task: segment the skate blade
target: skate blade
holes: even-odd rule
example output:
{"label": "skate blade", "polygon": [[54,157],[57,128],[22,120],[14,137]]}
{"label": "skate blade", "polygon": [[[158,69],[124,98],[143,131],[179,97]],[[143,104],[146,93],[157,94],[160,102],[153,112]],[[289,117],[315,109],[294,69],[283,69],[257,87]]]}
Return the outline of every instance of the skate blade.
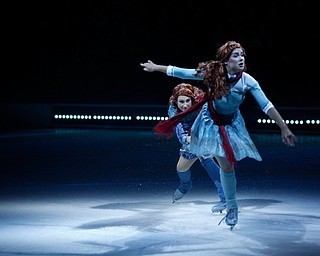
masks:
{"label": "skate blade", "polygon": [[220,215],[224,213],[221,211],[220,212],[214,211],[216,212],[211,212],[212,217],[213,216],[216,215]]}
{"label": "skate blade", "polygon": [[214,210],[216,211],[211,211],[212,214],[218,213],[222,214],[223,212],[223,210]]}

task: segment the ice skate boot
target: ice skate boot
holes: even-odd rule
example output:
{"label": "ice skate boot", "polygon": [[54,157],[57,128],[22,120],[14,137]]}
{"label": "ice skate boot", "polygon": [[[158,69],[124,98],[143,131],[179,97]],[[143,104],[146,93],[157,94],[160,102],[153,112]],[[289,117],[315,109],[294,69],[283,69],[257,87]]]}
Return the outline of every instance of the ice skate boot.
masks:
{"label": "ice skate boot", "polygon": [[232,228],[238,223],[238,208],[232,208],[234,209],[229,209],[227,213],[225,221],[226,221],[226,224]]}
{"label": "ice skate boot", "polygon": [[227,213],[224,218],[220,221],[218,225],[220,225],[220,224],[224,219],[226,223],[229,227],[230,226],[231,231],[238,222],[238,208],[232,208],[228,210],[227,209]]}
{"label": "ice skate boot", "polygon": [[172,203],[174,203],[179,200],[192,188],[191,172],[192,171],[188,170],[185,172],[181,172],[177,171],[177,173],[180,179],[180,184],[178,188],[174,191],[172,200],[173,199]]}
{"label": "ice skate boot", "polygon": [[173,199],[172,204],[173,204],[177,201],[181,199],[185,194],[179,191],[181,190],[177,189],[176,189],[173,194],[172,201]]}
{"label": "ice skate boot", "polygon": [[218,204],[213,206],[211,210],[212,212],[213,213],[218,212],[222,213],[222,211],[226,209],[227,206],[226,201],[225,195],[221,184],[222,183],[217,180],[214,182],[217,188],[218,196],[219,194],[220,202]]}
{"label": "ice skate boot", "polygon": [[226,202],[224,202],[220,201],[219,203],[213,206],[211,210],[213,214],[214,213],[218,212],[222,213],[223,210],[225,210],[227,205]]}

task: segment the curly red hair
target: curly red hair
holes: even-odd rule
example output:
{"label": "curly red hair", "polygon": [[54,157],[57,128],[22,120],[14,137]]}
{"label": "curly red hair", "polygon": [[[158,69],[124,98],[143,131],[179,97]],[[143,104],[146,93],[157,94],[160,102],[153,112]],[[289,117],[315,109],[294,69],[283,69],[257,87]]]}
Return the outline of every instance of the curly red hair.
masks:
{"label": "curly red hair", "polygon": [[186,83],[181,83],[179,84],[173,88],[172,93],[172,94],[169,99],[169,104],[171,104],[175,106],[177,106],[177,100],[179,96],[187,96],[191,98],[193,103],[195,99],[196,100],[203,91],[199,88],[190,84]]}

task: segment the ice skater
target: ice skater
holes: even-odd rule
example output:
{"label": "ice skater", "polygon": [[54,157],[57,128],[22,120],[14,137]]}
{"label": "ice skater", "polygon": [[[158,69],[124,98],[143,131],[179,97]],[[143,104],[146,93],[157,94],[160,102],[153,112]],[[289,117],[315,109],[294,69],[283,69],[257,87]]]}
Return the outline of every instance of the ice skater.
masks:
{"label": "ice skater", "polygon": [[216,50],[216,60],[211,60],[199,63],[197,69],[189,69],[168,65],[157,65],[150,60],[144,63],[140,63],[144,71],[151,72],[156,71],[166,73],[167,75],[183,79],[202,80],[206,87],[205,93],[199,97],[199,101],[188,109],[167,120],[159,122],[155,127],[155,131],[159,134],[167,134],[172,132],[174,126],[183,118],[199,110],[199,113],[193,123],[191,130],[192,134],[190,144],[190,149],[192,153],[198,156],[214,156],[217,160],[221,169],[220,174],[222,186],[226,197],[227,207],[227,213],[225,217],[225,223],[232,228],[238,223],[238,207],[236,195],[236,179],[235,172],[236,162],[246,157],[261,161],[261,157],[254,144],[246,128],[244,120],[240,112],[239,108],[245,97],[246,92],[250,92],[253,96],[263,112],[276,122],[281,132],[281,137],[284,144],[288,146],[294,146],[296,138],[272,103],[266,96],[258,82],[250,75],[246,73],[245,56],[245,50],[240,43],[233,41],[228,41]]}
{"label": "ice skater", "polygon": [[[220,202],[211,208],[212,213],[221,212],[226,209],[226,201],[220,178],[219,167],[212,157],[198,157],[190,151],[191,127],[196,116],[196,113],[181,120],[175,127],[175,132],[178,139],[181,144],[181,147],[179,151],[180,156],[177,165],[177,174],[180,180],[180,184],[173,194],[173,203],[182,198],[192,187],[191,167],[198,159],[216,186]],[[199,96],[203,91],[197,87],[187,83],[180,83],[172,89],[172,94],[169,99],[168,115],[170,118],[181,112],[185,111],[192,106]]]}

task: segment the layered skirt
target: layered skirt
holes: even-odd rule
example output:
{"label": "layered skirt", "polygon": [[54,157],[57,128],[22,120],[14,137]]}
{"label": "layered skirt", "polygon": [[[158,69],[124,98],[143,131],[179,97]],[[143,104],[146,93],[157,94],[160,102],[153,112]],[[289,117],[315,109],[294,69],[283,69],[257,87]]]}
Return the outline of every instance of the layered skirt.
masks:
{"label": "layered skirt", "polygon": [[[207,104],[205,104],[202,108],[192,126],[191,131],[191,136],[190,151],[199,157],[202,156],[214,155],[215,156],[225,157],[225,153],[224,149],[222,145],[222,140],[219,131],[219,127],[215,124],[210,115]],[[225,129],[227,134],[235,156],[236,160],[238,161],[246,157],[252,158],[260,162],[262,159],[247,130],[245,124],[244,120],[241,114],[239,108],[234,114],[229,122],[230,124],[225,125]]]}

